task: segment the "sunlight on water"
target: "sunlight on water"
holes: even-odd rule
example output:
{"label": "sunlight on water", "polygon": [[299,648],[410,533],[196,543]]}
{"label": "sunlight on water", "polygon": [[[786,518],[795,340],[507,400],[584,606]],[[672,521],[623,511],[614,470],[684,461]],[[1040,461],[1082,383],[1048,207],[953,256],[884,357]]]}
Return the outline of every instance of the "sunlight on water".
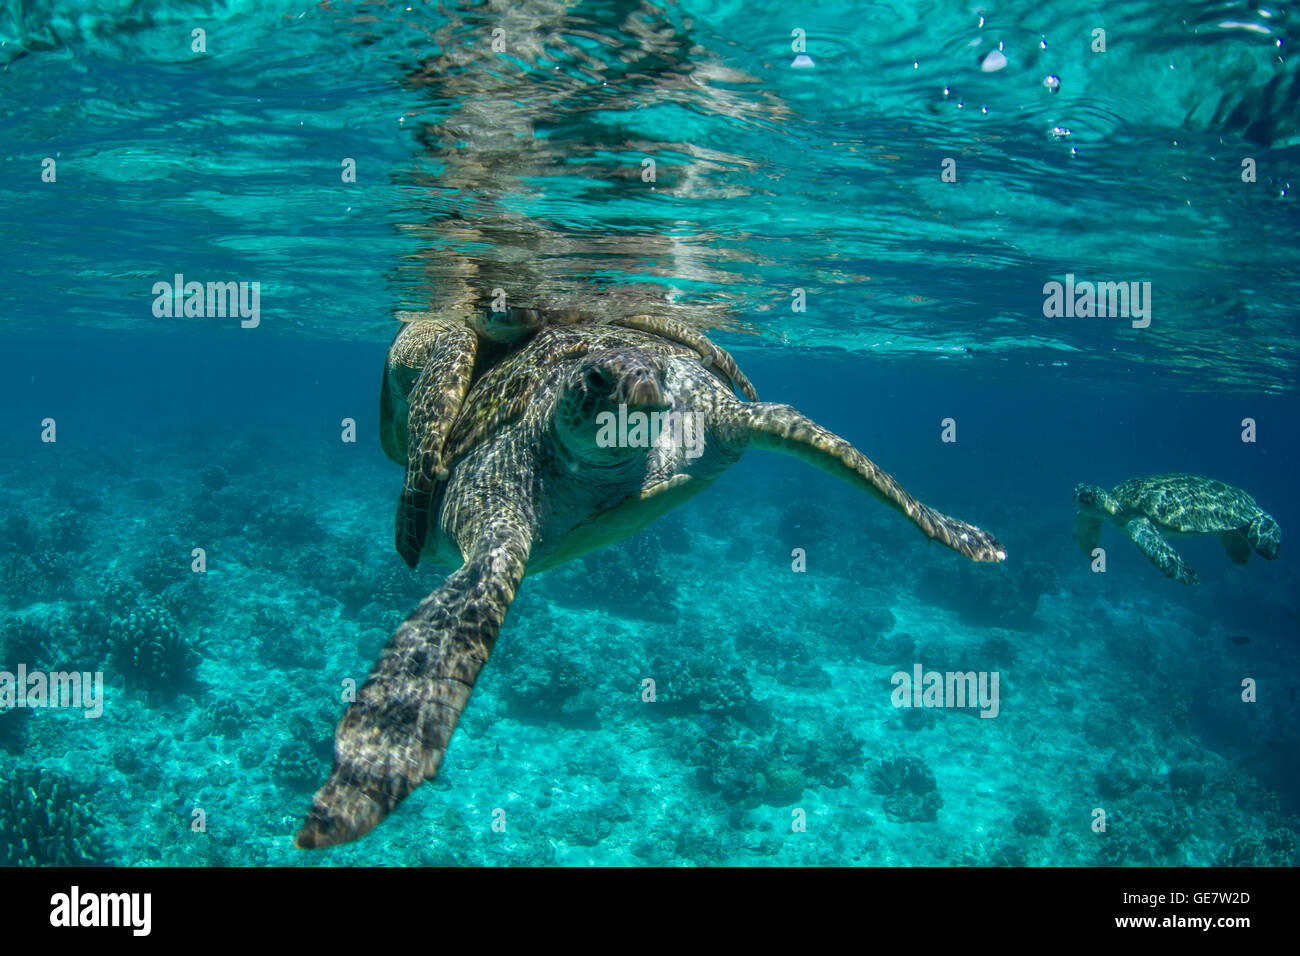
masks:
{"label": "sunlight on water", "polygon": [[[28,254],[4,263],[3,306],[7,323],[149,324],[149,280],[178,271],[263,282],[268,318],[280,333],[369,337],[401,309],[465,309],[487,288],[505,288],[516,301],[630,312],[664,300],[692,320],[752,330],[769,339],[874,352],[975,354],[1020,365],[1044,362],[1154,365],[1177,375],[1183,387],[1287,388],[1295,371],[1289,309],[1300,295],[1287,144],[1300,134],[1294,71],[1282,57],[1295,22],[1284,9],[1227,12],[1221,3],[1116,6],[1095,22],[1070,4],[1025,4],[982,16],[955,2],[921,16],[904,3],[818,10],[794,19],[784,6],[483,6],[445,16],[419,5],[225,6],[204,55],[188,51],[189,9],[155,5],[126,17],[7,17],[0,91],[15,108],[2,120],[13,163],[37,169],[48,152],[64,172],[55,190],[32,177],[4,181],[6,229]],[[1042,286],[1070,275],[1097,282],[1151,282],[1153,322],[1140,332],[1117,320],[1044,317]],[[357,160],[356,184],[340,183],[339,162]],[[1106,52],[1092,51],[1096,28],[1110,29]],[[45,276],[61,275],[54,315]],[[491,31],[501,23],[508,49],[495,53]],[[1245,158],[1255,161],[1255,182],[1241,181]],[[803,312],[792,311],[794,289],[804,290]]]}

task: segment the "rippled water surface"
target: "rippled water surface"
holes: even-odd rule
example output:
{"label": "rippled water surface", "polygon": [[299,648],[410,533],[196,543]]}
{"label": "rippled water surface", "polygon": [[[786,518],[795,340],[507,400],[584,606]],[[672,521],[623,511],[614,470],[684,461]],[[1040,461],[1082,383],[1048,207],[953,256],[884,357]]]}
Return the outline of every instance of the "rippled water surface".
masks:
{"label": "rippled water surface", "polygon": [[[1297,282],[1293,144],[1300,132],[1295,66],[1287,59],[1297,20],[1287,7],[1205,2],[1112,4],[1101,14],[1067,3],[819,4],[796,13],[787,4],[487,3],[448,13],[420,4],[146,4],[84,14],[11,6],[3,16],[4,225],[11,244],[0,293],[6,324],[150,325],[151,282],[177,272],[263,282],[267,323],[278,333],[371,337],[402,309],[470,307],[483,288],[504,288],[515,298],[634,310],[662,298],[692,316],[800,345],[971,358],[998,375],[999,364],[1090,366],[1095,376],[1130,377],[1153,365],[1186,388],[1287,389],[1294,374]],[[1152,325],[1140,330],[1114,320],[1043,317],[1043,284],[1070,274],[1094,281],[1151,281]],[[58,161],[58,184],[40,182],[44,157]],[[207,53],[191,52],[192,28],[206,28]],[[342,159],[356,159],[357,183],[341,183]],[[1242,182],[1243,159],[1255,161],[1255,183]],[[794,289],[804,290],[806,311],[792,311]],[[941,179],[946,159],[955,161],[956,182]]]}

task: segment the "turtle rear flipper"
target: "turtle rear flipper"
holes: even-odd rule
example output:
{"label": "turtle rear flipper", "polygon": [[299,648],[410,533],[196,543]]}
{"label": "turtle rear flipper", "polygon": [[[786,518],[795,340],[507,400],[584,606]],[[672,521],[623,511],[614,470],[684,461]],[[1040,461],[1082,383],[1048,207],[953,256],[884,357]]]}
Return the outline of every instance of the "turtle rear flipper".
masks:
{"label": "turtle rear flipper", "polygon": [[1125,528],[1127,534],[1154,565],[1169,577],[1187,584],[1198,584],[1198,577],[1195,571],[1188,566],[1150,520],[1144,517],[1138,517],[1128,522]]}
{"label": "turtle rear flipper", "polygon": [[1244,533],[1238,530],[1219,533],[1220,538],[1223,543],[1228,556],[1235,564],[1242,565],[1247,564],[1251,550],[1250,545]]}
{"label": "turtle rear flipper", "polygon": [[307,819],[295,838],[297,848],[323,848],[357,839],[372,829],[423,781],[436,776],[459,717],[466,706],[478,672],[487,659],[526,568],[531,541],[519,523],[501,519],[488,524],[488,531],[463,566],[452,574],[399,626],[336,729],[333,771],[315,797]]}
{"label": "turtle rear flipper", "polygon": [[[790,406],[763,402],[747,403],[734,402],[724,420],[711,423],[731,440],[794,455],[858,487],[906,517],[925,535],[978,562],[999,562],[1006,559],[1006,551],[992,535],[972,525],[939,512],[917,501],[889,475],[845,440],[823,428]],[[715,410],[714,416],[724,417],[722,410]]]}
{"label": "turtle rear flipper", "polygon": [[[400,407],[405,406],[406,412],[404,428],[406,474],[396,514],[395,543],[399,553],[411,568],[417,566],[428,532],[438,483],[447,479],[444,450],[448,435],[460,412],[472,381],[477,351],[477,338],[473,330],[461,323],[443,322],[434,329],[424,330],[422,346],[427,352],[422,371],[400,403],[385,390],[384,416],[396,418]],[[400,427],[394,423],[380,430],[396,434]],[[395,380],[386,373],[386,383]]]}
{"label": "turtle rear flipper", "polygon": [[1073,537],[1085,555],[1091,558],[1095,549],[1099,547],[1103,524],[1101,520],[1080,512],[1076,517],[1074,525]]}

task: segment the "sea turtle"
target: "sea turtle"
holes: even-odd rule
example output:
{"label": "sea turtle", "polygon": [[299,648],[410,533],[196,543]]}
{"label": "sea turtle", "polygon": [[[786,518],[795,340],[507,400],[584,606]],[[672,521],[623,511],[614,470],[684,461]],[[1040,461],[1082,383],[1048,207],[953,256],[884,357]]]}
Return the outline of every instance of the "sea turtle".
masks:
{"label": "sea turtle", "polygon": [[[908,518],[922,533],[979,562],[1002,561],[1006,553],[990,533],[928,508],[851,445],[786,405],[743,401],[696,349],[674,337],[614,324],[546,325],[475,378],[456,404],[460,410],[451,424],[411,412],[405,438],[408,445],[425,445],[425,430],[438,425],[446,478],[436,492],[433,523],[421,554],[456,568],[398,627],[337,727],[333,766],[294,842],[301,848],[328,847],[366,834],[420,784],[438,771],[455,726],[522,579],[632,534],[710,484],[748,448],[764,448],[796,455],[859,487]],[[433,350],[427,361],[444,364],[448,357]]]}
{"label": "sea turtle", "polygon": [[[466,321],[409,313],[389,348],[381,391],[381,443],[390,460],[406,467],[406,476],[396,516],[396,549],[412,569],[416,566],[428,532],[429,521],[439,484],[449,477],[443,448],[471,385],[485,369],[520,347],[542,327],[597,324],[602,320],[588,313],[509,307],[476,311]],[[658,334],[694,349],[713,372],[754,402],[759,397],[735,361],[696,329],[666,317],[632,315],[607,319],[608,323]],[[410,431],[420,436],[417,442],[407,442]]]}
{"label": "sea turtle", "polygon": [[1074,491],[1079,510],[1073,535],[1085,554],[1091,555],[1099,542],[1103,522],[1108,521],[1123,531],[1165,575],[1191,585],[1198,582],[1197,576],[1166,540],[1165,534],[1218,533],[1232,562],[1246,564],[1251,548],[1267,559],[1276,559],[1280,546],[1280,529],[1274,518],[1263,510],[1248,493],[1221,481],[1191,474],[1171,474],[1124,481],[1108,493],[1097,485],[1079,484]]}

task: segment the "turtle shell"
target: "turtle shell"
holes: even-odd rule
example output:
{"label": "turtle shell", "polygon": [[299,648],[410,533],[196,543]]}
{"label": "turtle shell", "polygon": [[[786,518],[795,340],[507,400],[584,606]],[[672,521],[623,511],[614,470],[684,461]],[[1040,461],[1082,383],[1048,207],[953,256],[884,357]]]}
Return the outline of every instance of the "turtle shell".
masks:
{"label": "turtle shell", "polygon": [[1202,476],[1186,474],[1172,474],[1129,480],[1117,486],[1111,493],[1125,511],[1145,515],[1157,524],[1174,531],[1183,533],[1222,532],[1244,528],[1262,511],[1249,494],[1224,482]]}

